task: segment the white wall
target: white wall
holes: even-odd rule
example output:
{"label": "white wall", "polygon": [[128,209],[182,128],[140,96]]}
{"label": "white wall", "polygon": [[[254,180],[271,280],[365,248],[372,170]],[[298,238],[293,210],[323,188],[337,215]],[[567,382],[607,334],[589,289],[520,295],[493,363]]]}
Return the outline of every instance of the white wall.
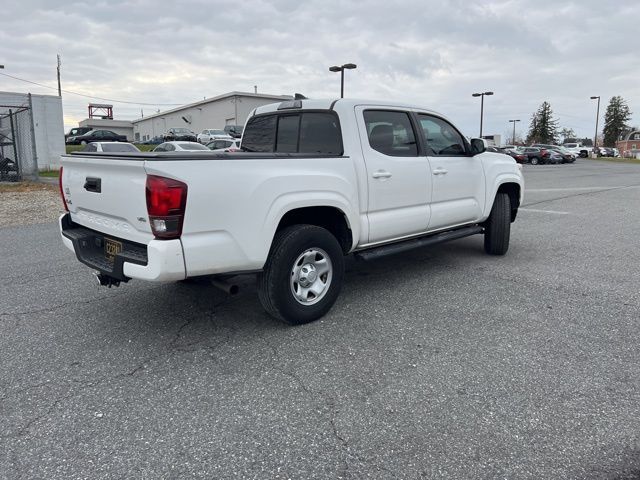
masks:
{"label": "white wall", "polygon": [[[225,125],[232,124],[244,125],[249,113],[255,108],[259,106],[282,101],[284,100],[239,95],[234,97],[228,97],[195,106],[189,107],[165,114],[157,114],[152,117],[134,121],[134,139],[141,141],[157,136],[161,136],[167,129],[181,127],[188,128],[197,134],[206,129],[223,129]],[[182,117],[186,118],[190,123],[184,121]],[[139,134],[139,140],[135,135]]]}
{"label": "white wall", "polygon": [[59,169],[60,165],[60,156],[65,153],[64,128],[62,106],[61,98],[53,96],[45,96],[33,95],[32,98],[34,127],[36,143],[36,149],[38,165],[39,170]]}
{"label": "white wall", "polygon": [[[46,95],[32,95],[32,107],[35,154],[37,161],[37,169],[42,170],[59,168],[61,155],[65,152],[63,115],[61,97]],[[30,122],[25,120],[20,122],[20,127],[23,131],[17,136],[21,140],[18,145],[22,162],[24,176],[28,178],[35,175],[35,170],[31,167],[35,166],[33,146],[29,140],[31,132]],[[8,92],[0,92],[0,105],[29,106],[29,99],[28,94]],[[5,107],[3,111],[9,110]]]}

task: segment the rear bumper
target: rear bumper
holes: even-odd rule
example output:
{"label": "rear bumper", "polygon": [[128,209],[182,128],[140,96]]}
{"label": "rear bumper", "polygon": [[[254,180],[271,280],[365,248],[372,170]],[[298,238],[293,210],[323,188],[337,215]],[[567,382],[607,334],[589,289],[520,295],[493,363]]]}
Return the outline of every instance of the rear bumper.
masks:
{"label": "rear bumper", "polygon": [[[66,247],[75,253],[80,262],[103,274],[121,281],[127,281],[131,279],[139,279],[151,281],[174,281],[186,278],[184,258],[180,240],[151,240],[148,245],[140,244],[113,237],[107,237],[103,234],[75,223],[70,219],[70,214],[66,213],[60,217],[59,224],[62,240]],[[113,261],[106,259],[104,243],[106,238],[119,242],[122,246],[122,251],[113,256]]]}

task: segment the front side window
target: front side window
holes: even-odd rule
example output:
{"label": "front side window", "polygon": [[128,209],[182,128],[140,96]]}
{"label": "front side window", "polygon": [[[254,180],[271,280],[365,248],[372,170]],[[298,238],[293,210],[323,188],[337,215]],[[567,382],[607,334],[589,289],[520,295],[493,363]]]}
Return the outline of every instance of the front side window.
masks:
{"label": "front side window", "polygon": [[467,154],[464,140],[462,136],[451,124],[444,120],[439,118],[426,115],[419,115],[420,124],[424,134],[427,146],[432,150],[434,155],[439,156],[462,156]]}
{"label": "front side window", "polygon": [[399,111],[367,110],[363,114],[369,142],[371,148],[385,155],[403,157],[416,157],[418,153],[415,135],[408,113]]}

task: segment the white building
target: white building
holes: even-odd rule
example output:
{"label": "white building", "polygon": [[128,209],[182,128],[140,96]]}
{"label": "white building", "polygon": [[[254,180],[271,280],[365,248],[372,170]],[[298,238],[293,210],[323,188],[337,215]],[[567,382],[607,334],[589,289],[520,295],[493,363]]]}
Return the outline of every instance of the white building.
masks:
{"label": "white building", "polygon": [[57,96],[6,92],[0,92],[0,147],[4,156],[18,162],[23,178],[35,178],[38,170],[59,169],[61,154],[65,153],[63,112],[61,98]]}
{"label": "white building", "polygon": [[222,129],[227,125],[244,125],[249,113],[257,107],[271,103],[292,99],[293,97],[286,95],[269,95],[234,91],[229,93],[141,118],[133,121],[133,131],[134,141],[144,141],[154,137],[160,136],[170,128],[185,127],[198,134],[205,129]]}
{"label": "white building", "polygon": [[89,127],[95,130],[108,130],[120,135],[125,135],[129,141],[133,141],[134,136],[133,133],[133,125],[131,121],[123,120],[106,119],[98,118],[88,118],[79,122],[79,127]]}

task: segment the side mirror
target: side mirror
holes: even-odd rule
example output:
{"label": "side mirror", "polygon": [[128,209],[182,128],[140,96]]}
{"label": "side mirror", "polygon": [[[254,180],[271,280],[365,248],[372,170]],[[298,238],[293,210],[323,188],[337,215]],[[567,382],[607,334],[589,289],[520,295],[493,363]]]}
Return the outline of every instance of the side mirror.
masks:
{"label": "side mirror", "polygon": [[487,149],[487,143],[485,139],[479,138],[472,138],[470,142],[471,144],[471,150],[473,155],[476,155],[485,152]]}

